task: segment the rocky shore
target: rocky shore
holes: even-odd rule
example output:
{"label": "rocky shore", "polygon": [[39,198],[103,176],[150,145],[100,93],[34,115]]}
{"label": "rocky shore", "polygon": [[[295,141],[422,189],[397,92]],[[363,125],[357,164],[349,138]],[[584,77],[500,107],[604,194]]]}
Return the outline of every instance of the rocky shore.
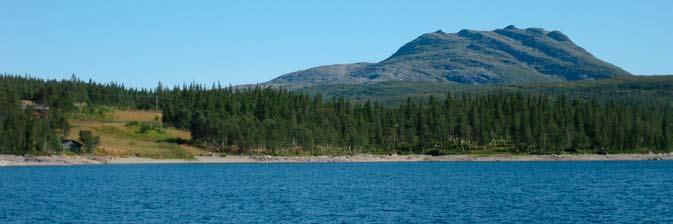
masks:
{"label": "rocky shore", "polygon": [[585,154],[551,155],[490,155],[486,156],[468,155],[450,155],[440,156],[418,155],[379,155],[360,154],[351,156],[270,156],[266,155],[254,156],[234,155],[220,156],[222,155],[204,156],[198,156],[193,159],[188,160],[172,159],[158,159],[134,157],[85,156],[32,156],[0,155],[0,166],[46,166],[69,165],[106,164],[166,164],[189,163],[306,163],[316,162],[320,163],[329,162],[394,162],[449,161],[599,161],[622,160],[673,160],[673,154],[621,154],[607,155]]}
{"label": "rocky shore", "polygon": [[110,160],[106,157],[94,156],[67,156],[63,155],[49,156],[33,156],[25,155],[27,156],[11,155],[0,155],[0,167],[5,166],[46,166],[69,165],[74,165],[97,164],[105,164]]}

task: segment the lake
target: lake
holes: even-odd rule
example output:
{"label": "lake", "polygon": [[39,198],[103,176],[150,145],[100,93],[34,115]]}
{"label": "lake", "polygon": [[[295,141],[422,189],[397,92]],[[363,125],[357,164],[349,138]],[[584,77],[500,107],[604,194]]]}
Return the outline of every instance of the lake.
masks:
{"label": "lake", "polygon": [[117,165],[47,167],[0,167],[0,223],[476,223],[582,223],[673,223],[673,161],[611,161],[607,162],[430,162],[408,163],[315,163],[293,164],[213,164]]}

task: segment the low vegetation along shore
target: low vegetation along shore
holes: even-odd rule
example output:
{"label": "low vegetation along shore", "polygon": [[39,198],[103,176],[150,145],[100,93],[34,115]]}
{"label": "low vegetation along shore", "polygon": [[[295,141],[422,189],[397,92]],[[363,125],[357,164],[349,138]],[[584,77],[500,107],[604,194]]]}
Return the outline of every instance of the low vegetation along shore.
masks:
{"label": "low vegetation along shore", "polygon": [[418,155],[379,155],[361,154],[349,156],[270,156],[266,155],[254,156],[232,155],[227,156],[215,154],[211,156],[196,156],[192,159],[157,159],[138,157],[85,156],[32,156],[0,155],[0,166],[48,166],[69,165],[142,164],[200,164],[253,163],[317,163],[340,162],[440,162],[480,161],[486,162],[503,161],[604,161],[649,160],[673,160],[673,154],[620,154],[608,155],[586,154],[548,155],[511,155],[507,154],[497,155],[446,155],[440,156]]}

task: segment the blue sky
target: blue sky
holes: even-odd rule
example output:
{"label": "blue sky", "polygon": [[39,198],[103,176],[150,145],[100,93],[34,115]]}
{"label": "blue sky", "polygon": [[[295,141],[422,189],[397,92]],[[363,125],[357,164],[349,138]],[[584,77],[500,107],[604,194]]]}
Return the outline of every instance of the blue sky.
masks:
{"label": "blue sky", "polygon": [[552,1],[363,1],[255,1],[251,0],[231,1],[123,1],[84,0],[76,1],[0,0],[0,73],[25,74],[46,78],[67,78],[73,73],[82,78],[105,82],[114,81],[137,87],[154,87],[158,81],[170,85],[194,82],[208,84],[218,81],[223,84],[239,84],[264,82],[282,74],[319,65],[367,61],[376,62],[385,59],[405,43],[422,34],[440,29],[446,32],[456,32],[464,28],[483,30],[491,30],[513,24],[520,28],[541,27],[550,30],[561,30],[577,43],[598,57],[621,67],[635,74],[673,74],[673,1],[667,0],[633,1],[621,0],[599,1],[576,0]]}

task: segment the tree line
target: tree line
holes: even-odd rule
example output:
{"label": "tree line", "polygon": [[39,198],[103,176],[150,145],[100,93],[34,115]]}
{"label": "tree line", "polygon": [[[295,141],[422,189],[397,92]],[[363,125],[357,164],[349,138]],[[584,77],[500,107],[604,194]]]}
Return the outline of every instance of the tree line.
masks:
{"label": "tree line", "polygon": [[[660,103],[567,97],[562,94],[532,94],[519,91],[487,91],[480,93],[448,93],[441,96],[429,96],[420,100],[404,99],[393,107],[372,101],[354,103],[343,98],[324,98],[319,94],[311,96],[300,92],[264,87],[236,88],[232,87],[191,85],[169,88],[160,85],[155,89],[136,89],[113,83],[103,84],[73,78],[64,80],[46,80],[14,75],[1,75],[0,83],[0,153],[51,153],[58,150],[62,138],[69,130],[68,120],[75,110],[95,110],[96,106],[142,109],[161,109],[163,125],[190,130],[193,144],[231,153],[305,153],[322,154],[366,152],[371,153],[412,153],[441,154],[492,151],[533,154],[568,153],[605,153],[670,152],[673,145],[673,109],[669,101]],[[50,108],[46,112],[33,106],[22,107],[20,100],[28,100]]]}
{"label": "tree line", "polygon": [[163,122],[171,126],[190,130],[195,143],[224,151],[273,153],[291,151],[297,152],[322,153],[326,151],[445,154],[450,153],[464,153],[481,150],[492,150],[519,153],[615,153],[638,152],[669,152],[673,143],[671,119],[673,115],[670,104],[642,104],[631,102],[585,100],[539,94],[526,94],[519,92],[494,92],[479,94],[447,94],[442,99],[431,96],[420,102],[408,99],[396,107],[388,107],[375,102],[353,103],[343,99],[323,99],[319,94],[313,97],[297,92],[260,87],[241,90],[230,88],[205,88],[200,85],[159,92],[162,99]]}

